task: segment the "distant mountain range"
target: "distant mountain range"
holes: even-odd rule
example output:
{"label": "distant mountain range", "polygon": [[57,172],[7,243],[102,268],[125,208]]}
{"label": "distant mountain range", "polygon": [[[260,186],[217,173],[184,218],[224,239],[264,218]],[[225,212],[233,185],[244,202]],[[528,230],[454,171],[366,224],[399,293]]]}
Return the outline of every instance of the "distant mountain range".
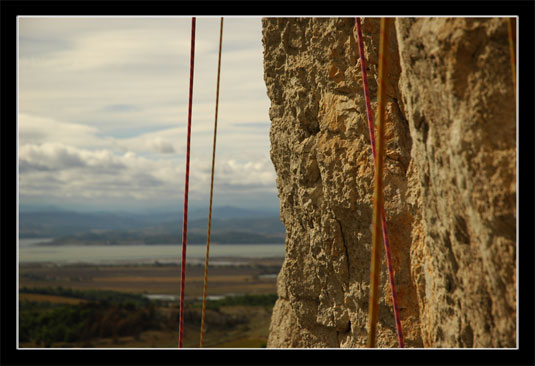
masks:
{"label": "distant mountain range", "polygon": [[[126,244],[176,244],[181,242],[183,216],[181,212],[163,212],[146,214],[136,213],[115,213],[103,212],[83,213],[58,209],[34,211],[26,208],[19,211],[19,232],[20,238],[54,238],[48,245],[69,245],[78,244],[82,245],[101,244],[117,245]],[[257,211],[227,206],[213,208],[212,221],[211,241],[215,243],[232,244],[284,243],[285,230],[278,215],[268,211]],[[195,244],[206,244],[206,236],[208,216],[207,210],[195,209],[189,212],[188,231],[188,243]]]}

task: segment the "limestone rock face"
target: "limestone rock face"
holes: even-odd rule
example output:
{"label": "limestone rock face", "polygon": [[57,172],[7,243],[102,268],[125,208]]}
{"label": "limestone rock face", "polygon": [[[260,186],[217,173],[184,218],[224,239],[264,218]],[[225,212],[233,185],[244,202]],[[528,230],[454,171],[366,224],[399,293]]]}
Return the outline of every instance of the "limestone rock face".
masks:
{"label": "limestone rock face", "polygon": [[516,140],[514,92],[512,84],[506,22],[502,19],[403,19],[396,22],[402,69],[400,87],[405,102],[413,144],[412,160],[419,173],[414,188],[420,191],[420,198],[416,205],[420,213],[424,236],[422,250],[411,266],[423,279],[419,296],[422,337],[426,346],[447,347],[515,347],[516,325]]}
{"label": "limestone rock face", "polygon": [[[396,19],[390,35],[386,109],[385,208],[406,347],[515,347],[516,317],[516,142],[514,97],[509,60],[506,22],[502,19],[414,19]],[[370,266],[372,202],[374,171],[353,18],[264,18],[263,23],[264,67],[267,90],[271,103],[271,158],[276,170],[282,220],[286,228],[286,257],[278,279],[278,299],[273,312],[268,347],[364,347],[366,343]],[[383,257],[377,347],[397,347],[397,342],[386,265]],[[376,108],[379,31],[379,18],[364,18],[363,31],[372,104]]]}

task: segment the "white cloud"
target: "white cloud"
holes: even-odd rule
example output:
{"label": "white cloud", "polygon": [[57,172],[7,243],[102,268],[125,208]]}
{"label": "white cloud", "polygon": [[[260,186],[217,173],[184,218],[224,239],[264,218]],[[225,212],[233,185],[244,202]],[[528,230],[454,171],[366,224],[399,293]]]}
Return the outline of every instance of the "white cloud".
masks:
{"label": "white cloud", "polygon": [[275,179],[275,173],[272,165],[270,161],[244,161],[240,162],[235,160],[228,160],[221,163],[218,172],[218,178],[222,181],[228,184],[240,186],[254,185],[271,187]]}
{"label": "white cloud", "polygon": [[168,154],[176,152],[175,151],[173,144],[169,141],[159,137],[154,139],[150,142],[150,143],[154,149],[158,152],[165,154]]}
{"label": "white cloud", "polygon": [[90,126],[60,121],[49,118],[20,113],[18,116],[19,145],[32,144],[38,144],[48,142],[52,143],[57,142],[61,143],[66,141],[75,146],[88,146],[99,147],[109,145],[109,139],[102,138],[97,136],[98,132],[97,128]]}
{"label": "white cloud", "polygon": [[[162,19],[159,23],[157,19],[113,18],[85,18],[80,21],[86,24],[97,23],[100,27],[81,28],[70,19],[58,18],[39,19],[35,18],[20,18],[20,30],[23,36],[44,37],[36,31],[36,22],[40,23],[40,29],[63,29],[65,33],[55,32],[49,35],[56,39],[67,39],[70,47],[61,49],[52,49],[46,57],[26,55],[21,61],[23,65],[37,64],[41,67],[52,70],[69,71],[90,71],[94,69],[130,65],[152,65],[157,67],[167,63],[185,61],[189,53],[190,40],[186,37],[181,37],[177,35],[187,34],[190,25],[188,19]],[[196,49],[200,54],[211,50],[212,46],[205,40],[201,39],[196,42]]]}
{"label": "white cloud", "polygon": [[144,134],[129,138],[123,138],[114,140],[116,146],[123,151],[135,151],[139,153],[149,153],[170,154],[174,153],[185,154],[185,148],[183,148],[186,132],[186,128],[170,128]]}
{"label": "white cloud", "polygon": [[34,194],[41,189],[41,193],[58,198],[67,195],[82,197],[136,197],[151,198],[152,188],[168,184],[176,183],[169,180],[166,183],[151,173],[155,167],[162,169],[170,168],[169,162],[163,161],[155,161],[140,157],[131,151],[121,155],[105,149],[92,151],[59,144],[46,143],[41,145],[24,145],[19,150],[19,168],[20,172],[19,183],[20,194]]}
{"label": "white cloud", "polygon": [[[184,162],[173,160],[154,160],[139,156],[130,151],[120,155],[109,150],[100,150],[92,151],[54,143],[46,143],[41,145],[24,145],[19,150],[19,186],[20,194],[39,194],[59,198],[67,196],[84,197],[119,197],[149,200],[169,195],[177,198],[182,196],[184,177]],[[241,191],[248,187],[270,192],[275,178],[272,164],[267,161],[247,161],[225,160],[216,165],[215,184],[220,187],[226,187],[226,191]],[[205,198],[209,190],[211,161],[191,159],[190,187],[193,198],[201,199]]]}
{"label": "white cloud", "polygon": [[[74,202],[82,198],[109,204],[134,200],[155,203],[181,199],[184,183],[186,128],[188,107],[190,18],[63,18],[22,18],[20,25],[21,57],[19,61],[19,133],[20,195],[36,199]],[[276,200],[274,169],[269,158],[269,101],[266,95],[263,74],[260,19],[225,18],[215,183],[221,196],[219,202],[241,198],[252,201],[260,197]],[[215,100],[219,18],[197,18],[197,30],[191,150],[190,200],[206,200],[209,192]]]}
{"label": "white cloud", "polygon": [[91,168],[92,173],[105,172],[114,173],[117,171],[125,168],[121,157],[117,156],[110,151],[105,149],[92,151],[76,148],[71,146],[54,143],[46,143],[39,145],[23,145],[19,150],[19,162],[21,171],[28,171],[30,167],[38,167],[37,170],[52,171]]}

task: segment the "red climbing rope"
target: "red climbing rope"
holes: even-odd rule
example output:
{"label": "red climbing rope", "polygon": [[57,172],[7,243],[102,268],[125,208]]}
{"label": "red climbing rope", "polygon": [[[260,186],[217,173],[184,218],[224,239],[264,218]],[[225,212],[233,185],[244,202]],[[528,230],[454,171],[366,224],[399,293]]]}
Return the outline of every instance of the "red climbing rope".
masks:
{"label": "red climbing rope", "polygon": [[[382,231],[384,242],[385,253],[387,264],[392,298],[393,302],[394,316],[396,324],[396,331],[400,348],[404,348],[404,343],[400,318],[397,302],[396,290],[390,250],[386,220],[384,210],[384,205],[378,201],[376,196],[376,202],[379,203],[379,209],[381,217]],[[369,91],[366,68],[366,62],[362,37],[360,18],[356,17],[355,19],[355,23],[357,34],[359,53],[361,63],[362,79],[365,96],[366,108],[372,153],[374,164],[377,168],[376,170],[379,170],[376,159],[376,154],[373,115],[370,102]],[[379,93],[384,90],[382,75],[380,75],[380,89]],[[380,116],[381,120],[383,111],[379,111]],[[384,49],[381,55],[384,58]]]}
{"label": "red climbing rope", "polygon": [[191,26],[191,44],[190,67],[189,99],[188,118],[187,141],[186,164],[185,180],[184,203],[182,238],[182,248],[181,271],[180,303],[179,328],[179,336],[178,347],[182,349],[183,339],[184,307],[185,278],[186,268],[186,257],[187,235],[188,202],[189,182],[190,151],[191,129],[192,106],[193,90],[194,66],[195,34],[196,18],[193,16]]}
{"label": "red climbing rope", "polygon": [[200,348],[203,348],[204,339],[205,325],[206,307],[207,291],[208,273],[209,257],[211,230],[212,210],[214,179],[216,144],[218,108],[219,100],[220,74],[221,64],[222,37],[223,35],[223,17],[221,17],[220,24],[220,34],[219,49],[218,62],[217,81],[216,94],[215,115],[212,158],[210,192],[208,225],[207,240],[206,253],[204,279],[203,297],[201,323],[200,342]]}

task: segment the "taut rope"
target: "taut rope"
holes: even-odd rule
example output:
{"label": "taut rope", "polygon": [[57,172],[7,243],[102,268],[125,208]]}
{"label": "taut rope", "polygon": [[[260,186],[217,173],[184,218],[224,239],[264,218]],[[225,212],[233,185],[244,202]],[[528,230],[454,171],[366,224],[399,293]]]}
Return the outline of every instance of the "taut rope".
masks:
{"label": "taut rope", "polygon": [[380,31],[379,70],[378,104],[377,117],[378,130],[374,193],[374,203],[373,218],[371,274],[368,328],[367,347],[372,348],[376,347],[376,331],[378,316],[378,290],[380,270],[380,266],[381,248],[380,243],[381,235],[380,231],[381,209],[383,205],[383,166],[384,144],[384,126],[385,80],[387,64],[386,63],[386,53],[388,50],[388,39],[390,22],[388,18],[381,18]]}
{"label": "taut rope", "polygon": [[[371,144],[373,160],[375,165],[377,165],[375,143],[373,116],[370,100],[366,66],[366,61],[362,37],[360,18],[356,17],[355,22],[358,42],[359,54],[361,62],[361,67],[363,86],[365,97],[370,140]],[[382,231],[383,235],[390,284],[393,303],[393,308],[396,325],[396,330],[399,346],[403,349],[404,343],[399,311],[397,304],[396,287],[391,258],[387,226],[384,209],[384,205],[381,204],[380,208],[381,214]]]}
{"label": "taut rope", "polygon": [[191,42],[190,65],[189,101],[188,115],[187,143],[185,180],[184,203],[182,238],[182,248],[181,271],[180,304],[179,327],[179,336],[178,347],[182,349],[183,339],[184,309],[185,278],[186,268],[187,227],[188,209],[189,177],[190,155],[191,126],[193,90],[194,68],[195,35],[196,18],[193,16],[191,26]]}
{"label": "taut rope", "polygon": [[208,275],[209,255],[211,231],[212,209],[213,197],[214,175],[215,162],[216,146],[217,124],[220,80],[221,58],[223,27],[223,17],[221,17],[220,24],[219,56],[218,57],[217,85],[216,92],[215,117],[214,125],[213,148],[212,156],[211,177],[210,192],[208,227],[205,266],[204,279],[203,302],[202,307],[201,328],[200,337],[200,346],[202,349],[204,341],[205,323],[206,309],[207,289]]}

